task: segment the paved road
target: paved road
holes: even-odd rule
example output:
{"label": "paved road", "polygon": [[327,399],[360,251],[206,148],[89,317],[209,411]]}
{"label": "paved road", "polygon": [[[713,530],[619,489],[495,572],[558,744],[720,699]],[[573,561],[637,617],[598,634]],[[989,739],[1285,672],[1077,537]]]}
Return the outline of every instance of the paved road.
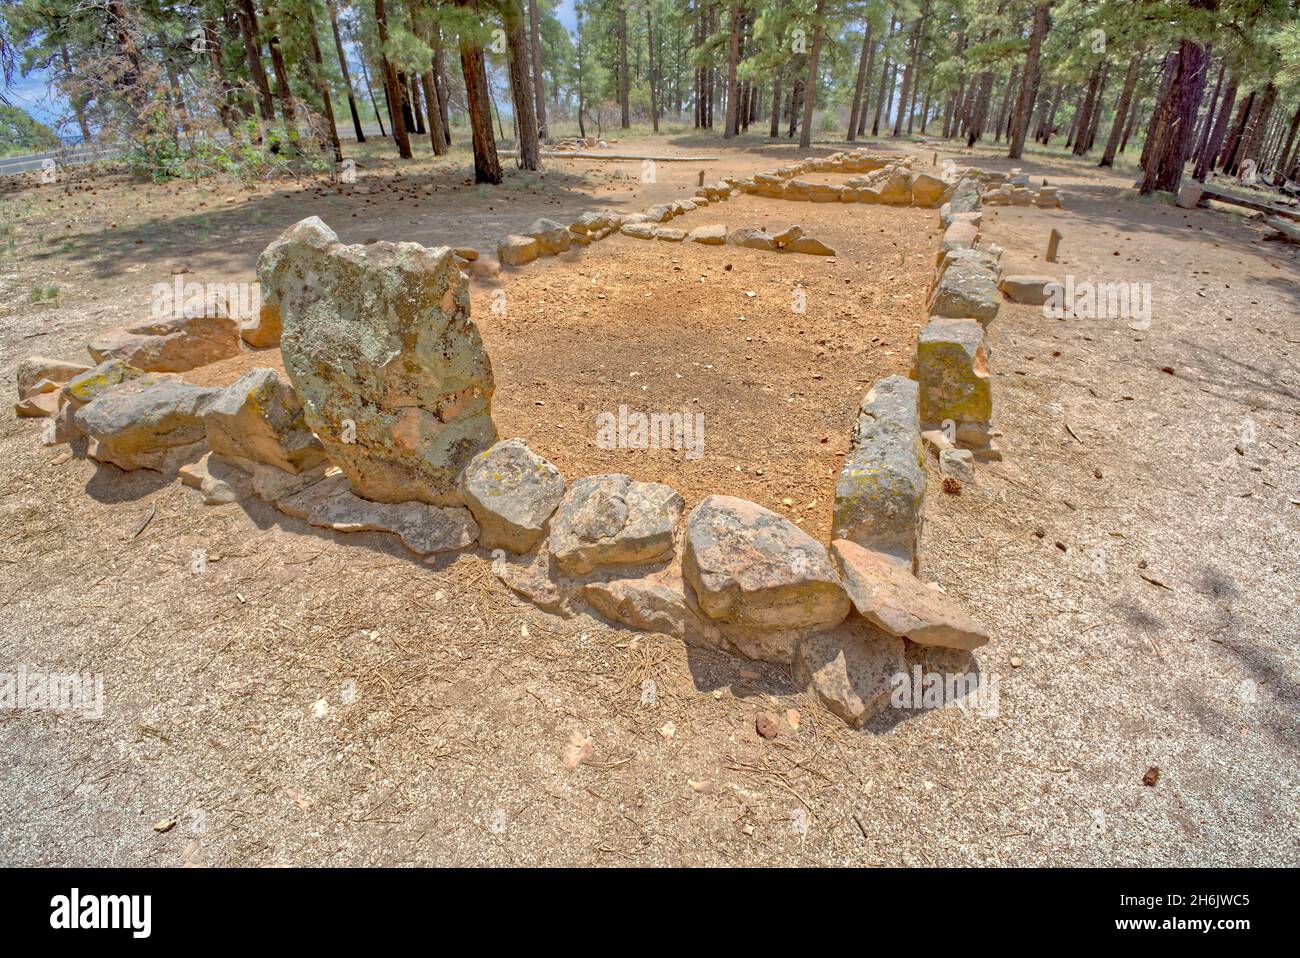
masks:
{"label": "paved road", "polygon": [[[45,152],[0,159],[0,176],[39,171],[46,159],[53,159],[59,166],[78,165],[118,155],[122,151],[114,148],[100,149],[94,146],[76,146]],[[368,136],[379,136],[378,126],[363,126],[363,132]],[[340,129],[340,139],[351,142],[356,138]],[[227,135],[223,134],[218,139],[225,139]]]}

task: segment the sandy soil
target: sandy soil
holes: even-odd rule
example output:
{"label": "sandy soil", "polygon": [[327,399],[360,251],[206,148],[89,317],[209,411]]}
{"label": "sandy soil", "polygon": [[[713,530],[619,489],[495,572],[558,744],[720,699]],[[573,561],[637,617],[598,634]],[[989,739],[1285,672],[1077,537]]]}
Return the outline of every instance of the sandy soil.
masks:
{"label": "sandy soil", "polygon": [[[785,671],[584,619],[555,620],[508,596],[477,552],[422,564],[384,535],[323,533],[253,501],[204,508],[196,493],[152,473],[124,473],[38,446],[34,422],[0,424],[0,648],[5,666],[102,672],[107,704],[99,721],[45,713],[0,713],[0,844],[5,864],[964,864],[1296,864],[1300,859],[1297,609],[1298,268],[1296,248],[1263,242],[1266,229],[1231,212],[1176,210],[1125,196],[1123,179],[1053,161],[1024,164],[1070,191],[1066,210],[1008,209],[986,213],[985,236],[1035,268],[1050,226],[1066,233],[1057,270],[1084,278],[1151,283],[1155,313],[1145,333],[1114,320],[1056,321],[1029,307],[1006,306],[993,327],[996,417],[1007,455],[956,498],[930,489],[923,574],[966,603],[994,634],[977,658],[1001,682],[998,718],[942,710],[903,714],[887,728],[853,733],[808,700]],[[842,253],[835,261],[690,249],[623,238],[504,277],[506,316],[477,313],[497,364],[501,431],[518,426],[569,474],[611,467],[696,488],[707,477],[760,501],[827,493],[858,387],[907,363],[926,267],[887,259],[925,250],[931,216],[898,210],[901,228],[879,235],[881,211],[747,199],[691,214],[685,225],[751,217],[809,225]],[[94,332],[147,315],[149,286],[183,264],[205,279],[249,279],[259,249],[315,201],[298,190],[248,193],[95,181],[75,195],[9,192],[2,201],[21,210],[16,252],[0,265],[0,373],[31,352],[76,357]],[[544,191],[517,174],[489,211],[454,154],[417,210],[411,190],[429,162],[375,193],[319,199],[344,239],[391,238],[482,244],[541,215],[573,212],[623,199],[636,206],[689,193],[696,168],[678,168],[654,185],[574,171],[548,173]],[[610,453],[563,440],[590,431],[582,417],[631,393],[668,403],[711,402],[702,466],[661,455]],[[758,169],[794,152],[742,142],[712,173]],[[753,732],[756,711],[798,709],[801,725],[768,742]],[[783,324],[778,291],[800,276],[810,288],[808,315]],[[593,738],[594,760],[570,771],[561,758],[575,732]],[[772,475],[732,474],[762,452],[774,460]],[[58,285],[57,305],[29,305],[28,289]],[[683,142],[645,145],[724,153],[721,143]],[[642,704],[644,679],[656,682],[655,704]],[[206,551],[206,572],[191,572],[194,550]]]}

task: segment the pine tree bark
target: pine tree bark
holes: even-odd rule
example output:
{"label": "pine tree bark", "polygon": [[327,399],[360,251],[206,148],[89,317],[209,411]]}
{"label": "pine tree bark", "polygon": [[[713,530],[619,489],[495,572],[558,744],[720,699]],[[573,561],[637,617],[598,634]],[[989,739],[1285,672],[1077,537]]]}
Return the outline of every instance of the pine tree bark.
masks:
{"label": "pine tree bark", "polygon": [[[500,184],[502,180],[502,172],[493,131],[491,105],[483,51],[470,31],[464,31],[459,36],[459,49],[472,137],[476,183]],[[457,0],[457,5],[477,12],[477,0]]]}
{"label": "pine tree bark", "polygon": [[729,139],[735,136],[738,131],[739,101],[737,86],[737,66],[739,58],[741,23],[739,0],[731,0],[729,22],[729,41],[727,71],[727,101],[723,139]]}
{"label": "pine tree bark", "polygon": [[659,133],[659,104],[658,73],[655,55],[655,39],[652,10],[648,3],[645,8],[645,14],[647,30],[648,74],[651,102],[651,112],[652,128],[655,133]]}
{"label": "pine tree bark", "polygon": [[[1159,190],[1177,193],[1180,186],[1196,111],[1202,97],[1207,78],[1209,57],[1207,47],[1196,39],[1185,38],[1180,42],[1178,66],[1162,111],[1165,117],[1160,125],[1160,140],[1150,154],[1139,191],[1143,196]],[[1211,11],[1217,8],[1218,0],[1191,0],[1191,7]]]}
{"label": "pine tree bark", "polygon": [[273,123],[275,118],[275,107],[268,79],[261,58],[261,44],[257,14],[252,0],[238,0],[237,9],[237,17],[245,45],[246,61],[250,77],[256,90],[259,109],[263,120],[268,123]]}
{"label": "pine tree bark", "polygon": [[1243,144],[1239,150],[1239,158],[1236,164],[1237,171],[1246,160],[1254,160],[1258,170],[1262,173],[1262,147],[1264,135],[1276,100],[1278,90],[1275,84],[1270,82],[1266,86],[1257,106],[1252,112],[1252,118],[1247,132],[1243,138]]}
{"label": "pine tree bark", "polygon": [[295,109],[293,103],[293,95],[289,80],[289,76],[277,31],[273,29],[266,39],[274,73],[276,77],[276,97],[279,101],[281,114],[289,143],[297,149],[298,137]]}
{"label": "pine tree bark", "polygon": [[810,148],[818,77],[818,67],[824,29],[823,17],[826,0],[817,0],[814,15],[814,31],[809,60],[808,78],[805,87],[805,100],[803,108],[802,128],[800,132],[800,148],[805,149]]}
{"label": "pine tree bark", "polygon": [[1257,91],[1252,91],[1241,105],[1236,119],[1230,130],[1222,158],[1222,169],[1226,175],[1235,175],[1238,165],[1237,160],[1240,155],[1240,148],[1258,97]]}
{"label": "pine tree bark", "polygon": [[1035,3],[1034,15],[1021,85],[1008,132],[1009,158],[1021,159],[1040,80],[1041,48],[1051,24],[1049,3]]}
{"label": "pine tree bark", "polygon": [[529,71],[528,43],[525,32],[523,10],[521,0],[506,0],[502,8],[507,35],[508,70],[519,143],[519,163],[523,169],[535,171],[540,169],[539,137],[535,109],[535,98]]}
{"label": "pine tree bark", "polygon": [[909,100],[913,91],[912,87],[919,56],[921,34],[928,11],[928,1],[922,5],[920,13],[913,27],[910,42],[909,57],[903,73],[902,87],[900,93],[898,114],[895,120],[892,136],[896,138],[901,135],[906,112],[910,117],[910,107]]}
{"label": "pine tree bark", "polygon": [[782,102],[781,91],[782,69],[777,69],[773,81],[773,86],[769,138],[779,138],[780,129],[781,109]]}
{"label": "pine tree bark", "polygon": [[382,83],[388,103],[394,140],[401,158],[411,158],[412,154],[409,136],[402,110],[403,99],[398,86],[396,72],[387,55],[388,32],[386,11],[383,0],[374,0],[375,14],[378,30],[381,63]]}

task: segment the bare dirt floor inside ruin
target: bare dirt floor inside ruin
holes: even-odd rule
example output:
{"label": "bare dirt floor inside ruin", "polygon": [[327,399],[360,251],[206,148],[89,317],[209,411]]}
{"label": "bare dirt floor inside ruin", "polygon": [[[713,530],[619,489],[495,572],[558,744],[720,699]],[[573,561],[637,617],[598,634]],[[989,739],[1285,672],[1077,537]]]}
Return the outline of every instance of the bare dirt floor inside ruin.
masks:
{"label": "bare dirt floor inside ruin", "polygon": [[[1134,198],[1129,177],[1037,154],[1018,165],[1066,191],[1065,209],[984,208],[983,235],[1028,271],[1151,285],[1152,327],[1137,331],[1121,320],[1056,320],[1007,302],[990,328],[995,410],[1004,456],[955,497],[942,494],[932,457],[921,574],[964,604],[993,636],[975,657],[1000,682],[998,716],[919,710],[885,726],[854,732],[811,700],[781,668],[586,618],[555,619],[516,598],[496,580],[481,549],[423,563],[383,533],[337,534],[306,525],[255,499],[216,506],[157,472],[123,472],[39,443],[41,421],[0,418],[0,667],[103,673],[103,718],[0,712],[0,864],[60,865],[1267,864],[1300,864],[1300,330],[1300,248],[1266,240],[1268,228],[1227,208],[1184,210]],[[501,436],[522,435],[570,479],[606,470],[672,483],[692,506],[710,492],[731,492],[787,514],[823,539],[855,406],[873,379],[909,368],[940,231],[934,211],[739,198],[674,219],[672,226],[801,226],[837,250],[832,258],[615,238],[472,284],[473,309],[496,370],[495,416]],[[656,183],[640,182],[640,163],[552,159],[545,177],[512,172],[497,192],[473,187],[467,151],[399,167],[382,142],[361,148],[358,188],[149,184],[107,174],[51,186],[12,181],[0,188],[15,243],[0,259],[0,375],[32,353],[81,361],[93,334],[148,317],[153,283],[252,281],[257,254],[290,223],[316,213],[349,242],[384,239],[488,248],[507,233],[603,206],[629,211],[691,194],[698,175],[748,174],[803,155],[790,145],[680,137],[636,141],[628,150],[718,156],[716,161],[658,164]],[[618,409],[704,412],[705,454],[598,448],[593,415]],[[1008,169],[1002,156],[930,143],[867,143],[878,150]],[[230,382],[248,365],[279,365],[274,349],[185,375],[192,382]],[[755,734],[757,712],[799,712],[772,741]],[[561,760],[573,734],[592,738],[593,760],[570,769]],[[1059,264],[1040,261],[1050,228],[1064,232]],[[806,313],[791,312],[794,287],[806,290]],[[207,572],[190,571],[195,549],[207,550]],[[642,704],[643,679],[655,680],[658,700]]]}

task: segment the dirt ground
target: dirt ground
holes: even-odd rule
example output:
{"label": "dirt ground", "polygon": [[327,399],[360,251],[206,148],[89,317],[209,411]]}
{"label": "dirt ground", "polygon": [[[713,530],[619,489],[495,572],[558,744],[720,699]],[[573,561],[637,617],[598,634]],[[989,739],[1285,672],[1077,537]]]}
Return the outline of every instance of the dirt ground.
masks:
{"label": "dirt ground", "polygon": [[[1036,271],[1049,228],[1065,233],[1057,274],[1152,285],[1152,328],[1138,332],[1121,320],[1053,320],[1033,308],[1006,305],[992,327],[996,423],[1006,455],[959,496],[944,496],[931,475],[922,575],[967,605],[994,637],[976,656],[1001,689],[997,718],[946,710],[903,713],[885,727],[855,733],[811,702],[784,670],[586,619],[556,620],[510,596],[477,552],[421,563],[388,536],[319,531],[255,501],[205,508],[196,492],[150,472],[124,473],[38,445],[39,423],[0,419],[0,669],[102,672],[106,699],[102,719],[0,711],[0,860],[5,864],[1295,864],[1300,861],[1300,672],[1297,551],[1300,257],[1256,222],[1223,210],[1184,211],[1134,199],[1119,176],[1040,157],[1021,165],[1069,191],[1065,210],[988,209],[984,237]],[[506,315],[491,314],[493,284],[476,284],[473,307],[497,370],[496,418],[503,435],[522,434],[571,478],[607,468],[674,482],[689,500],[728,490],[786,510],[820,535],[855,403],[872,379],[908,366],[935,239],[934,213],[796,204],[747,197],[689,214],[680,225],[804,225],[840,253],[830,260],[612,238],[589,250],[502,274]],[[7,185],[0,199],[16,226],[15,250],[0,261],[0,374],[31,353],[78,358],[92,334],[148,315],[150,286],[185,266],[201,281],[250,280],[257,253],[287,224],[317,212],[350,243],[375,237],[484,246],[542,214],[562,218],[596,206],[636,208],[691,193],[697,171],[746,173],[798,155],[791,147],[682,140],[637,143],[637,150],[709,153],[719,162],[658,165],[658,183],[640,183],[639,166],[556,161],[544,179],[515,173],[497,194],[472,187],[465,154],[403,168],[363,153],[362,193],[92,181],[76,193]],[[672,412],[698,400],[707,414],[704,458],[594,448],[590,415],[621,404]],[[756,712],[794,708],[802,720],[770,742],[754,734]],[[561,759],[574,733],[593,739],[593,761],[569,770]],[[806,315],[787,309],[795,280],[809,290]],[[919,166],[956,151],[916,145]],[[994,155],[961,159],[1005,169]]]}

